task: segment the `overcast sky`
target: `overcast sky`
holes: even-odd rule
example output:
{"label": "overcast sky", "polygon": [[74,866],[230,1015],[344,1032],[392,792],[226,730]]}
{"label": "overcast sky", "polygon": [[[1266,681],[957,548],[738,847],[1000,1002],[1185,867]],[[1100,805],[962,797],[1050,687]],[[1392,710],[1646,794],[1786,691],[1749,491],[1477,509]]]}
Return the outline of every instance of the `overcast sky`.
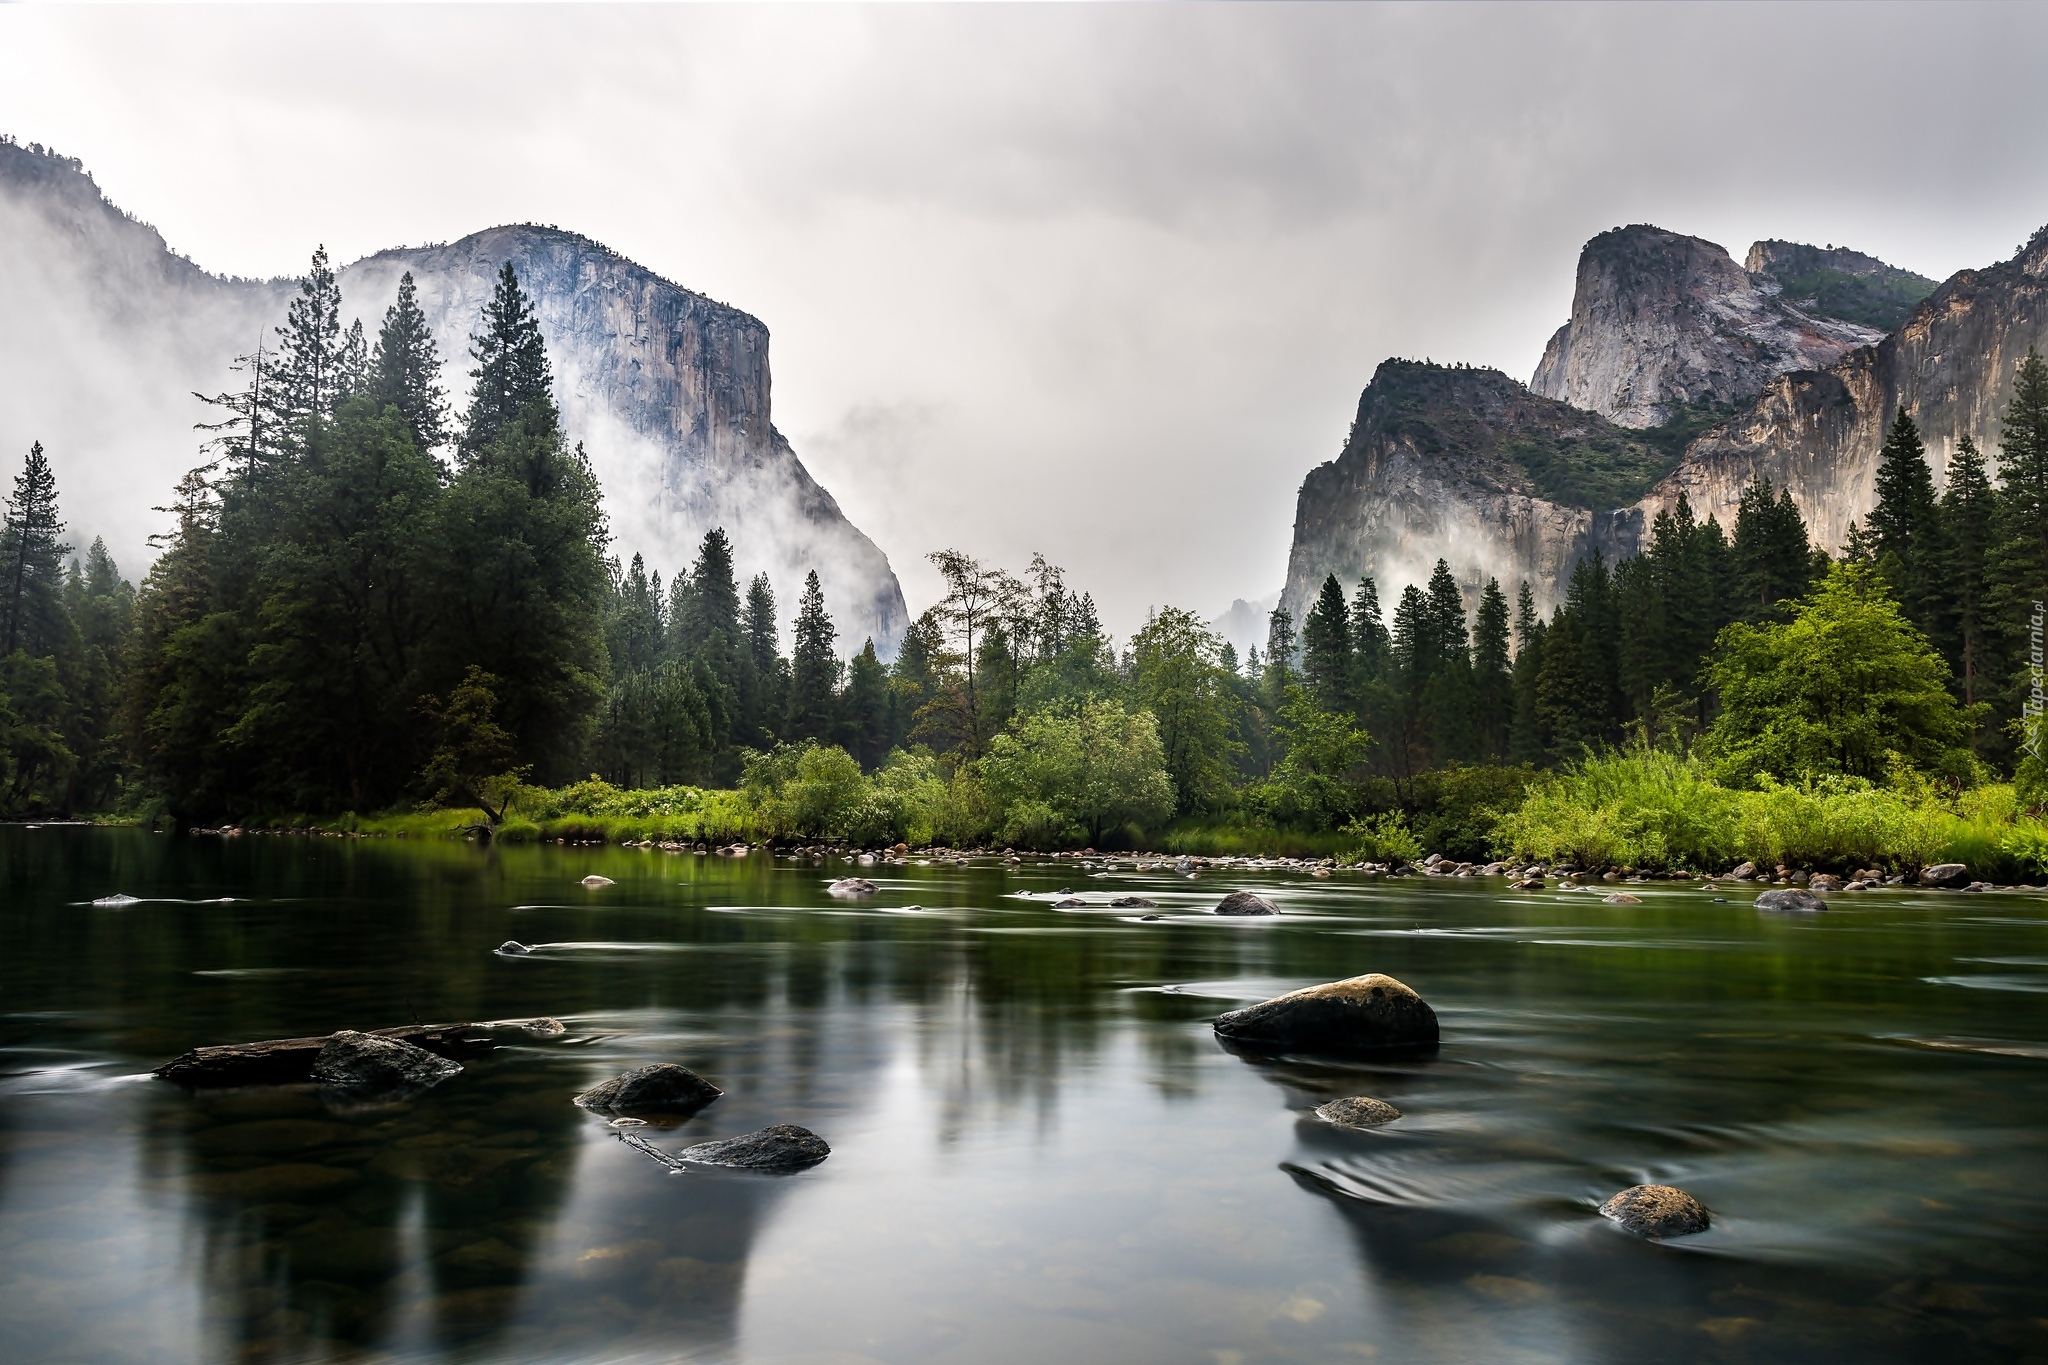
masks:
{"label": "overcast sky", "polygon": [[1568,305],[1579,245],[1606,227],[1645,220],[1742,249],[1759,236],[1851,245],[1934,277],[2004,257],[2048,218],[2048,5],[1252,6],[548,7],[0,8],[0,130],[81,157],[106,193],[208,269],[251,276],[297,272],[317,241],[342,260],[519,219],[567,226],[764,321],[772,331],[775,419],[815,474],[891,557],[915,611],[934,595],[925,552],[952,544],[1017,568],[1040,549],[1095,593],[1119,634],[1165,601],[1211,613],[1279,587],[1302,474],[1335,455],[1372,367],[1389,354],[1489,364],[1525,380]]}

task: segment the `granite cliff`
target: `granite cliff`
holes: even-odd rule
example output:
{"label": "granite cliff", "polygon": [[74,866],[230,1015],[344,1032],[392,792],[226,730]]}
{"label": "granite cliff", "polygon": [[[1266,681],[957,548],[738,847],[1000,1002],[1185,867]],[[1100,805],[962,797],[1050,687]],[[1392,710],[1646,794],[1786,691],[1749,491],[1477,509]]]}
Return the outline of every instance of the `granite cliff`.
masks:
{"label": "granite cliff", "polygon": [[[767,571],[790,606],[807,570],[816,567],[848,648],[870,636],[891,653],[908,623],[902,592],[885,555],[848,520],[771,423],[769,333],[760,320],[685,289],[588,239],[553,227],[490,228],[448,245],[382,251],[339,271],[345,309],[373,336],[402,272],[411,270],[446,367],[445,386],[458,397],[466,386],[467,346],[498,267],[510,259],[536,304],[567,429],[584,443],[603,488],[617,553],[640,553],[665,576],[687,565],[704,530],[722,524],[732,538],[742,574]],[[190,395],[227,386],[229,360],[270,339],[296,284],[220,277],[171,252],[159,233],[109,203],[76,160],[0,142],[0,312],[13,324],[0,333],[0,360],[15,383],[0,421],[0,449],[15,451],[40,438],[52,452],[74,533],[105,535],[130,574],[142,568],[144,538],[161,521],[148,510],[198,457],[192,424],[206,415]]]}

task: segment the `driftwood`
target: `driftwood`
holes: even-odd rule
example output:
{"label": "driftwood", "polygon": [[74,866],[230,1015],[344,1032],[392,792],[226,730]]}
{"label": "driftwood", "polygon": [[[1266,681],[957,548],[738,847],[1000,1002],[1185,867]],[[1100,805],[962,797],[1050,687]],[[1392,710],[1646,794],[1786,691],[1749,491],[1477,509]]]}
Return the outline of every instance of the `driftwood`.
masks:
{"label": "driftwood", "polygon": [[[327,1040],[327,1036],[269,1040],[195,1048],[152,1071],[153,1075],[190,1087],[210,1087],[310,1082],[313,1064]],[[490,1053],[496,1045],[490,1038],[465,1036],[474,1026],[464,1023],[439,1026],[415,1025],[369,1031],[376,1035],[404,1041],[453,1061]]]}

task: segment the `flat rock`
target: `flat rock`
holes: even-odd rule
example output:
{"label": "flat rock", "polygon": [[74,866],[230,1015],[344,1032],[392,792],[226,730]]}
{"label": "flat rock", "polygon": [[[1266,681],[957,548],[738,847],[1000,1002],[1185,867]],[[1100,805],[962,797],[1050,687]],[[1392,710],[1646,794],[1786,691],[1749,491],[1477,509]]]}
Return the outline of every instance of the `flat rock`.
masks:
{"label": "flat rock", "polygon": [[1917,878],[1919,885],[1948,889],[1960,889],[1970,885],[1972,880],[1968,866],[1960,863],[1944,863],[1929,866],[1921,870]]}
{"label": "flat rock", "polygon": [[748,1135],[687,1147],[677,1154],[681,1159],[692,1162],[751,1170],[797,1170],[816,1165],[830,1155],[829,1145],[817,1135],[798,1125],[778,1124]]}
{"label": "flat rock", "polygon": [[1351,1052],[1392,1048],[1433,1046],[1438,1040],[1438,1023],[1432,1009],[1410,987],[1387,975],[1369,974],[1300,990],[1218,1016],[1212,1027],[1221,1038],[1247,1046],[1295,1050]]}
{"label": "flat rock", "polygon": [[1069,896],[1060,898],[1053,903],[1053,908],[1071,909],[1082,908],[1087,908],[1088,902],[1080,897]]}
{"label": "flat rock", "polygon": [[1758,895],[1754,906],[1759,910],[1788,912],[1815,912],[1827,910],[1826,901],[1807,890],[1794,888],[1768,890]]}
{"label": "flat rock", "polygon": [[1213,912],[1220,915],[1239,916],[1263,916],[1279,914],[1278,910],[1261,896],[1247,891],[1235,891],[1226,896]]}
{"label": "flat rock", "polygon": [[1631,905],[1643,903],[1639,897],[1625,892],[1614,892],[1603,896],[1603,902],[1610,904]]}
{"label": "flat rock", "polygon": [[[313,1079],[312,1068],[330,1038],[321,1036],[204,1046],[192,1049],[153,1071],[152,1075],[191,1087],[211,1087],[303,1083]],[[450,1060],[485,1055],[496,1047],[492,1039],[469,1036],[472,1024],[460,1023],[441,1026],[414,1025],[373,1031],[375,1036],[398,1039]]]}
{"label": "flat rock", "polygon": [[670,1063],[656,1063],[627,1072],[577,1095],[574,1103],[594,1111],[608,1113],[647,1112],[691,1115],[722,1096],[722,1091],[686,1067]]}
{"label": "flat rock", "polygon": [[1378,1127],[1402,1117],[1401,1111],[1385,1101],[1365,1096],[1351,1096],[1330,1101],[1314,1109],[1316,1116],[1338,1127],[1361,1129]]}
{"label": "flat rock", "polygon": [[328,1038],[319,1051],[311,1069],[311,1079],[324,1086],[364,1094],[380,1094],[423,1089],[461,1072],[460,1064],[400,1039],[343,1029]]}
{"label": "flat rock", "polygon": [[863,878],[854,877],[836,880],[828,886],[827,891],[829,895],[842,898],[859,898],[876,895],[879,889],[875,884]]}
{"label": "flat rock", "polygon": [[1710,1213],[1694,1196],[1674,1187],[1657,1184],[1633,1186],[1616,1194],[1600,1206],[1599,1213],[1632,1233],[1654,1239],[1694,1234],[1707,1230],[1710,1224]]}

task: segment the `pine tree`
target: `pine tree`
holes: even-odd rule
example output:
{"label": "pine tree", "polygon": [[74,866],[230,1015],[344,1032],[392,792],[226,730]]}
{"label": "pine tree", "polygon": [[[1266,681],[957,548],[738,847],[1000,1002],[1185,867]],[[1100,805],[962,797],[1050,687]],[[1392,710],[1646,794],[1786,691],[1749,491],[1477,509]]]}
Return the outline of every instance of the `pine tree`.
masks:
{"label": "pine tree", "polygon": [[1428,587],[1429,618],[1437,639],[1434,653],[1439,664],[1425,701],[1429,713],[1427,730],[1431,751],[1439,763],[1468,761],[1479,756],[1481,747],[1468,627],[1462,593],[1445,560],[1438,559]]}
{"label": "pine tree", "polygon": [[811,739],[832,743],[838,736],[837,694],[841,666],[835,652],[836,626],[826,609],[819,577],[815,569],[808,572],[794,623],[790,678],[788,737],[794,740]]}
{"label": "pine tree", "polygon": [[369,389],[371,360],[360,318],[351,321],[343,336],[337,358],[335,406],[353,397],[366,393]]}
{"label": "pine tree", "polygon": [[1489,577],[1482,591],[1480,604],[1474,620],[1472,662],[1481,757],[1497,761],[1507,756],[1515,701],[1509,640],[1510,624],[1508,604],[1496,578]]}
{"label": "pine tree", "polygon": [[1939,508],[1921,438],[1911,415],[1901,406],[1880,454],[1875,480],[1876,502],[1864,525],[1878,566],[1905,616],[1930,637],[1941,638],[1946,634],[1946,596],[1941,575],[1942,552]]}
{"label": "pine tree", "polygon": [[1756,621],[1785,619],[1783,604],[1803,596],[1810,586],[1813,558],[1807,530],[1788,489],[1774,497],[1771,480],[1759,475],[1742,494],[1738,509],[1733,548],[1733,571],[1742,620]]}
{"label": "pine tree", "polygon": [[1351,637],[1356,656],[1358,681],[1367,685],[1385,680],[1391,659],[1391,639],[1383,619],[1374,578],[1367,576],[1361,578],[1352,600]]}
{"label": "pine tree", "polygon": [[1317,601],[1304,622],[1302,636],[1304,678],[1312,696],[1323,709],[1334,712],[1351,710],[1352,701],[1353,645],[1350,630],[1350,614],[1341,587],[1333,574],[1324,581]]}
{"label": "pine tree", "polygon": [[[1987,596],[1992,618],[2012,625],[2011,639],[2016,646],[2024,640],[2024,625],[2048,594],[2048,363],[2032,346],[2017,368],[2013,393],[2002,422],[1995,527],[1996,540],[1987,565],[1991,586]],[[1997,718],[2009,723],[2018,717],[2034,683],[2026,650],[2012,649],[1994,665],[1987,662],[1987,692],[1995,682],[2003,683],[2004,699]]]}
{"label": "pine tree", "polygon": [[343,386],[346,378],[340,290],[323,245],[315,249],[307,275],[300,281],[299,292],[288,307],[285,325],[276,329],[280,342],[267,398],[271,419],[278,424],[280,438],[294,454],[303,452],[314,428],[328,420],[345,394]]}
{"label": "pine tree", "polygon": [[620,574],[614,562],[614,580],[607,632],[607,649],[613,669],[619,673],[649,673],[658,666],[662,656],[663,606],[658,573],[650,581],[641,554],[635,553],[627,570]]}
{"label": "pine tree", "polygon": [[868,772],[872,772],[885,762],[896,737],[891,727],[889,674],[877,655],[871,637],[847,666],[847,684],[840,701],[843,719],[841,741]]}
{"label": "pine tree", "polygon": [[1286,689],[1294,682],[1297,640],[1291,613],[1277,606],[1269,615],[1269,621],[1262,703],[1269,712],[1275,713],[1286,704]]}
{"label": "pine tree", "polygon": [[552,392],[552,374],[534,307],[522,289],[511,262],[504,263],[483,319],[484,331],[471,337],[471,355],[478,367],[470,372],[474,383],[461,441],[463,461],[472,462],[504,433],[519,424],[555,429],[560,423]]}
{"label": "pine tree", "polygon": [[1515,618],[1515,652],[1513,666],[1514,709],[1508,756],[1511,762],[1537,764],[1545,761],[1549,749],[1548,738],[1542,727],[1538,691],[1546,627],[1536,610],[1530,584],[1525,578],[1519,586]]}
{"label": "pine tree", "polygon": [[1947,487],[1940,502],[1945,557],[1940,571],[1953,607],[1946,638],[1936,642],[1943,647],[1962,701],[1968,706],[1977,701],[1986,681],[1989,636],[1996,622],[1987,609],[1987,580],[1993,525],[1996,513],[1995,500],[1983,457],[1969,435],[1963,435],[1948,466]]}
{"label": "pine tree", "polygon": [[55,479],[40,441],[33,442],[6,506],[4,532],[0,532],[0,571],[4,571],[6,599],[5,654],[22,650],[35,657],[47,653],[54,644],[64,622],[61,597],[64,558],[72,548],[58,539],[65,527],[59,516]]}
{"label": "pine tree", "polygon": [[396,302],[385,313],[369,379],[369,394],[379,406],[396,406],[421,451],[435,450],[447,442],[447,407],[441,385],[441,362],[424,314],[417,304],[417,291],[411,271],[401,275]]}
{"label": "pine tree", "polygon": [[755,575],[749,585],[743,609],[742,634],[749,665],[746,676],[752,693],[741,698],[742,720],[746,743],[754,747],[765,747],[784,713],[787,688],[787,661],[780,656],[776,600],[766,572]]}

